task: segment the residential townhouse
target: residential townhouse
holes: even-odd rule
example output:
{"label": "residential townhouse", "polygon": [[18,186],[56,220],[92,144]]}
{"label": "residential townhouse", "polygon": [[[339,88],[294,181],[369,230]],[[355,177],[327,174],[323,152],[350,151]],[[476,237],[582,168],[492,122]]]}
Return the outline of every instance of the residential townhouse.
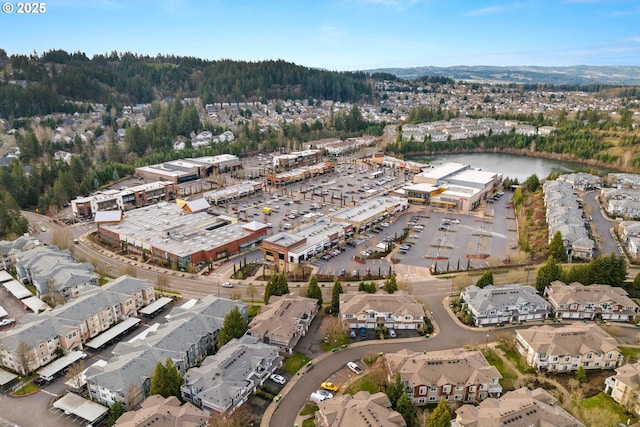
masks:
{"label": "residential townhouse", "polygon": [[69,250],[60,250],[55,246],[42,246],[16,254],[15,264],[17,279],[24,283],[30,283],[34,285],[38,297],[48,296],[55,300],[66,300],[77,296],[89,287],[97,287],[99,278],[93,273],[93,266],[89,263],[78,263],[73,259]]}
{"label": "residential townhouse", "polygon": [[590,323],[577,322],[571,325],[555,328],[549,325],[538,326],[516,331],[516,339],[519,351],[526,359],[527,364],[541,371],[554,372],[569,372],[576,371],[581,365],[585,370],[596,369],[614,369],[622,364],[623,357],[617,346],[617,341],[596,324]]}
{"label": "residential townhouse", "polygon": [[209,426],[209,416],[203,411],[188,402],[181,404],[180,400],[174,396],[166,398],[159,395],[152,395],[145,399],[139,410],[126,412],[117,419],[114,427],[147,427],[151,424],[155,427],[205,427]]}
{"label": "residential townhouse", "polygon": [[81,349],[86,342],[106,331],[129,316],[137,314],[136,310],[155,300],[152,282],[126,276],[122,276],[112,282],[83,294],[77,298],[52,310],[36,315],[25,315],[17,327],[5,332],[0,332],[0,353],[2,357],[2,365],[10,369],[17,369],[16,361],[25,360],[24,354],[29,351],[34,353],[34,357],[27,358],[33,370],[45,365],[56,358],[56,351],[59,347],[64,352]]}
{"label": "residential townhouse", "polygon": [[631,299],[623,288],[597,284],[585,286],[577,282],[567,284],[561,281],[553,281],[545,288],[544,295],[548,298],[556,318],[569,319],[577,319],[619,321],[633,321],[638,314],[640,307]]}
{"label": "residential townhouse", "polygon": [[425,314],[422,305],[418,303],[405,291],[398,291],[393,294],[382,292],[371,294],[364,292],[340,294],[340,318],[345,326],[352,329],[361,328],[374,329],[378,327],[384,327],[396,329],[411,329],[421,331],[425,328]]}
{"label": "residential townhouse", "polygon": [[239,339],[234,339],[222,347],[217,354],[207,357],[200,367],[190,369],[184,377],[184,383],[181,388],[181,395],[183,400],[189,401],[209,413],[216,412],[221,414],[233,412],[247,401],[250,395],[256,391],[282,363],[283,357],[279,355],[278,348],[258,341],[256,338],[246,335]]}
{"label": "residential townhouse", "polygon": [[312,321],[316,317],[319,307],[316,299],[303,297],[293,294],[288,294],[283,296],[271,296],[267,304],[261,309],[260,313],[253,318],[248,326],[247,335],[252,336],[265,343],[276,346],[283,352],[292,353],[299,340],[306,334]]}
{"label": "residential townhouse", "polygon": [[106,405],[110,405],[117,400],[130,409],[136,408],[149,394],[150,379],[157,362],[165,363],[169,357],[183,376],[189,369],[200,364],[206,357],[217,349],[217,336],[227,313],[237,306],[242,314],[247,319],[247,309],[244,303],[209,295],[187,308],[176,307],[168,316],[168,322],[142,337],[129,342],[121,342],[113,349],[113,356],[106,365],[90,368],[86,374],[88,390],[92,398]]}
{"label": "residential townhouse", "polygon": [[621,221],[618,225],[616,232],[622,242],[627,243],[624,248],[628,256],[637,260],[640,256],[640,221]]}
{"label": "residential townhouse", "polygon": [[499,397],[503,391],[499,381],[502,377],[498,370],[488,362],[480,351],[468,351],[460,349],[452,349],[422,353],[409,351],[405,349],[395,353],[385,354],[389,380],[390,382],[399,373],[406,391],[413,404],[419,406],[437,403],[442,398],[451,403],[455,402],[472,403],[481,401],[489,397]]}
{"label": "residential townhouse", "polygon": [[620,173],[611,173],[607,175],[606,180],[607,184],[612,187],[616,187],[622,189],[640,189],[640,174]]}
{"label": "residential townhouse", "polygon": [[528,321],[546,319],[550,314],[549,303],[542,298],[533,287],[516,284],[500,286],[488,285],[483,288],[473,285],[466,288],[459,294],[464,303],[463,308],[472,314],[475,326],[479,327],[501,323],[507,323]]}
{"label": "residential townhouse", "polygon": [[616,375],[609,377],[605,380],[605,391],[611,398],[630,412],[637,416],[640,415],[640,362],[626,364],[615,369]]}
{"label": "residential townhouse", "polygon": [[406,427],[406,423],[401,414],[391,408],[391,403],[387,395],[381,392],[373,394],[373,395],[366,391],[361,391],[352,396],[347,394],[335,397],[318,403],[319,410],[315,412],[315,418],[316,426],[321,427]]}
{"label": "residential townhouse", "polygon": [[566,427],[584,427],[586,426],[557,404],[558,400],[542,388],[531,390],[524,387],[507,393],[498,398],[489,398],[481,402],[477,406],[466,404],[456,410],[456,418],[451,421],[451,427],[502,427],[511,425],[516,426],[543,426]]}
{"label": "residential townhouse", "polygon": [[11,270],[15,267],[16,255],[22,252],[30,250],[41,245],[40,241],[36,238],[31,236],[21,236],[12,241],[0,240],[0,270]]}
{"label": "residential townhouse", "polygon": [[575,259],[589,260],[593,257],[595,249],[595,243],[590,237],[587,228],[588,221],[576,192],[568,182],[553,180],[548,180],[543,183],[544,200],[546,211],[546,217],[549,228],[548,237],[550,242],[557,231],[561,232],[564,246],[568,256],[569,260]]}
{"label": "residential townhouse", "polygon": [[608,214],[613,217],[622,217],[628,219],[636,219],[640,218],[640,190],[636,189],[622,188],[602,188],[599,194],[599,199],[603,207]]}
{"label": "residential townhouse", "polygon": [[574,190],[580,190],[584,191],[588,190],[601,188],[604,182],[603,178],[598,176],[587,173],[573,173],[571,174],[565,174],[561,175],[556,179],[559,181],[568,182]]}

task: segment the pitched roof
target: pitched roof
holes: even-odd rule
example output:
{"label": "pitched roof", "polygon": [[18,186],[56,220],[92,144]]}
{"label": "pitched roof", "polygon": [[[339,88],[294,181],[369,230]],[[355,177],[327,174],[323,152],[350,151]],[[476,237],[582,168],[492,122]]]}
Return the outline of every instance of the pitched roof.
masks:
{"label": "pitched roof", "polygon": [[151,425],[154,427],[203,427],[208,425],[209,415],[189,402],[187,402],[181,405],[180,401],[177,397],[173,396],[166,398],[159,395],[153,395],[146,398],[143,402],[139,410],[126,412],[118,419],[115,425],[117,427],[145,427]]}
{"label": "pitched roof", "polygon": [[597,354],[606,353],[617,349],[617,341],[596,324],[578,322],[571,325],[555,328],[549,325],[537,326],[516,331],[516,333],[538,353],[545,353],[549,355],[572,355],[577,356],[592,352]]}
{"label": "pitched roof", "polygon": [[383,313],[391,313],[394,315],[401,315],[410,314],[416,317],[424,317],[424,308],[404,291],[398,291],[393,294],[389,294],[385,292],[381,292],[374,294],[363,292],[344,294],[340,294],[340,312],[342,316],[349,314],[356,316],[363,314],[372,312]]}
{"label": "pitched roof", "polygon": [[404,381],[408,381],[411,387],[423,385],[446,385],[463,386],[492,383],[492,380],[503,378],[498,370],[487,361],[480,351],[467,351],[459,349],[449,349],[424,353],[414,352],[407,350],[402,350],[396,353],[386,354],[387,363],[392,374],[399,372]]}
{"label": "pitched roof", "polygon": [[327,421],[327,426],[332,427],[405,427],[406,425],[402,415],[392,409],[391,404],[387,395],[381,392],[372,395],[366,391],[361,391],[353,396],[347,395],[343,395],[323,401],[318,404],[319,409],[318,414],[322,419]]}
{"label": "pitched roof", "polygon": [[511,425],[515,426],[566,427],[584,427],[584,424],[567,412],[560,406],[556,404],[557,400],[546,391],[540,388],[530,390],[524,387],[517,390],[505,393],[502,397],[485,399],[477,406],[466,404],[456,410],[457,417],[452,423],[452,427],[501,427]]}
{"label": "pitched roof", "polygon": [[282,296],[271,296],[267,305],[263,307],[259,314],[252,319],[247,332],[249,335],[257,337],[261,339],[267,337],[273,341],[289,343],[301,335],[299,328],[301,320],[309,322],[311,317],[317,312],[317,299],[303,297],[293,294],[289,294]]}

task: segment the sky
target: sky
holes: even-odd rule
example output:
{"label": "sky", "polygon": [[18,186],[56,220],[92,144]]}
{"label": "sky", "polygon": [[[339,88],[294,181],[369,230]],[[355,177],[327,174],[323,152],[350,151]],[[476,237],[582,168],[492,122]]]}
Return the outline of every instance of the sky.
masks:
{"label": "sky", "polygon": [[147,55],[168,54],[197,57],[210,60],[223,59],[254,61],[279,59],[305,66],[344,71],[430,66],[481,65],[507,66],[640,65],[640,0],[530,0],[514,1],[470,0],[52,0],[43,2],[46,10],[40,14],[18,14],[16,0],[0,0],[3,11],[0,15],[0,46],[9,54],[41,53],[54,49],[85,53],[89,57],[114,51]]}

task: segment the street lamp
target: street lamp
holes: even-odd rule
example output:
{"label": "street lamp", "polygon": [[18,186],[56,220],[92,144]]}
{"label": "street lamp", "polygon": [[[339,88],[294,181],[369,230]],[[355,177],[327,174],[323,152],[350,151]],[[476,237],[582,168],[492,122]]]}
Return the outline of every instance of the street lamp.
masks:
{"label": "street lamp", "polygon": [[486,334],[485,350],[487,350],[488,346],[488,344],[489,334]]}
{"label": "street lamp", "polygon": [[351,374],[348,374],[348,378],[349,390],[351,385],[350,378],[351,380]]}

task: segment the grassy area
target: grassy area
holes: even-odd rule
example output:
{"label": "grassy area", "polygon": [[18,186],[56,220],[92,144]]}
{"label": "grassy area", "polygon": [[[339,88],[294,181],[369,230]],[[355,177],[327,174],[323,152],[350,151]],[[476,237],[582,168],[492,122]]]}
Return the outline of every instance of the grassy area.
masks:
{"label": "grassy area", "polygon": [[353,395],[360,391],[367,391],[372,394],[374,394],[380,391],[381,385],[374,375],[367,374],[356,379],[352,378],[350,386],[347,387],[345,394]]}
{"label": "grassy area", "polygon": [[502,346],[498,346],[503,352],[506,358],[523,374],[531,373],[535,370],[533,368],[527,365],[525,361],[517,351],[513,350],[509,350],[505,347],[501,345]]}
{"label": "grassy area", "polygon": [[30,382],[28,383],[27,383],[22,387],[14,392],[13,395],[17,396],[21,396],[33,393],[39,390],[39,387],[34,384]]}
{"label": "grassy area", "polygon": [[307,419],[302,422],[302,426],[300,427],[315,427],[315,423],[313,418],[309,418],[311,419]]}
{"label": "grassy area", "polygon": [[312,403],[307,403],[299,415],[303,416],[308,415],[313,415],[319,409],[317,405]]}
{"label": "grassy area", "polygon": [[305,355],[301,353],[295,353],[289,357],[285,359],[284,366],[284,370],[289,373],[293,375],[297,373],[299,369],[305,365],[305,364],[311,360]]}
{"label": "grassy area", "polygon": [[490,364],[496,367],[502,376],[500,383],[504,391],[515,390],[515,382],[518,376],[516,372],[512,371],[498,355],[493,350],[489,349],[483,352],[484,356]]}
{"label": "grassy area", "polygon": [[585,423],[589,427],[612,426],[626,423],[627,419],[631,419],[631,425],[638,420],[631,416],[605,393],[603,392],[592,397],[580,400],[575,403],[577,414]]}
{"label": "grassy area", "polygon": [[634,359],[636,360],[640,359],[640,348],[630,347],[626,347],[620,346],[619,348],[624,358],[624,361],[628,363],[630,359]]}
{"label": "grassy area", "polygon": [[255,317],[260,311],[261,307],[260,305],[250,305],[248,311],[248,315],[251,319],[251,317]]}

